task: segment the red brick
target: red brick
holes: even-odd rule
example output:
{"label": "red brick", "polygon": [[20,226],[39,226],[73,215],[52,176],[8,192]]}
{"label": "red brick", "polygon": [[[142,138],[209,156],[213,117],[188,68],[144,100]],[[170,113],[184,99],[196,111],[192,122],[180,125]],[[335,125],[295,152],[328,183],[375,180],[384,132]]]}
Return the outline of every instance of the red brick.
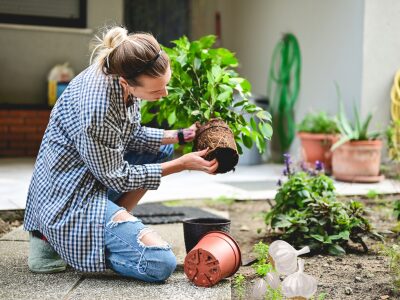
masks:
{"label": "red brick", "polygon": [[29,141],[41,141],[43,137],[43,134],[41,133],[25,133],[24,136],[25,139]]}
{"label": "red brick", "polygon": [[25,135],[22,133],[8,133],[6,137],[7,140],[12,141],[10,140],[14,141],[25,140]]}
{"label": "red brick", "polygon": [[38,116],[40,118],[46,118],[48,120],[50,116],[51,111],[49,110],[40,110],[36,111],[36,116]]}
{"label": "red brick", "polygon": [[10,126],[9,131],[12,133],[33,133],[37,131],[37,128],[35,127],[23,125],[19,126],[17,126],[13,125],[15,126]]}
{"label": "red brick", "polygon": [[47,126],[47,125],[49,121],[48,119],[42,118],[35,118],[29,119],[25,118],[24,121],[25,124],[34,125],[36,125]]}
{"label": "red brick", "polygon": [[10,157],[14,157],[16,156],[20,157],[23,156],[27,156],[26,151],[23,149],[0,149],[0,156]]}
{"label": "red brick", "polygon": [[8,126],[6,125],[0,125],[0,134],[7,133],[8,133]]}
{"label": "red brick", "polygon": [[21,118],[14,118],[6,116],[7,117],[0,117],[0,125],[22,125],[24,122],[25,121]]}

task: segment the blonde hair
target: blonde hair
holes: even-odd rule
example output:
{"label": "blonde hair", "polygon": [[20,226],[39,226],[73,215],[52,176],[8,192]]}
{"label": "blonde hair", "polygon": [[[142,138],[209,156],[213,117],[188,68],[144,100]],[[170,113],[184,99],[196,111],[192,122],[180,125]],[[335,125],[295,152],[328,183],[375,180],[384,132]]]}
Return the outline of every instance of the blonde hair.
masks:
{"label": "blonde hair", "polygon": [[93,49],[90,58],[90,64],[94,63],[98,65],[100,70],[107,75],[116,75],[121,76],[127,80],[130,85],[135,86],[140,85],[138,78],[141,75],[147,75],[153,78],[163,76],[166,72],[169,65],[169,59],[165,52],[162,51],[160,46],[154,37],[148,33],[135,33],[129,34],[126,28],[117,26],[104,30],[101,38],[97,35],[93,38],[92,45]]}

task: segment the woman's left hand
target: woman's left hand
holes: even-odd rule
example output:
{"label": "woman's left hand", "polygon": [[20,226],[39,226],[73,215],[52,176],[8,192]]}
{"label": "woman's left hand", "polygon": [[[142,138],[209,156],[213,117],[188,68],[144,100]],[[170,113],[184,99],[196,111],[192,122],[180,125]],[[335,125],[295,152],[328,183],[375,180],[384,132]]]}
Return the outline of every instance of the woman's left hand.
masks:
{"label": "woman's left hand", "polygon": [[184,140],[185,142],[189,142],[193,141],[196,135],[196,132],[198,128],[198,125],[195,123],[188,128],[183,129]]}

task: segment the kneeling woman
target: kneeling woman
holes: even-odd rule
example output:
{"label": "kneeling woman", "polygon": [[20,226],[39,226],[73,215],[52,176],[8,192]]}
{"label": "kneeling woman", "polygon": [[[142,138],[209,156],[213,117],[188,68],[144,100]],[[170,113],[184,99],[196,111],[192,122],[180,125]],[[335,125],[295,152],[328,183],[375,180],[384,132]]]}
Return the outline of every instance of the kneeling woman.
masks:
{"label": "kneeling woman", "polygon": [[[108,267],[120,274],[149,282],[158,282],[167,279],[176,268],[176,259],[169,244],[130,213],[148,189],[157,189],[160,184],[161,177],[184,170],[198,170],[213,174],[218,166],[216,160],[209,162],[203,159],[207,150],[186,154],[174,160],[169,160],[173,151],[172,144],[178,142],[177,132],[173,130],[168,131],[140,126],[140,100],[155,101],[167,95],[167,85],[171,76],[169,60],[153,36],[146,34],[128,34],[124,28],[114,27],[102,36],[94,50],[95,62],[72,80],[53,108],[40,148],[29,190],[25,215],[24,229],[30,232],[30,250],[28,264],[32,272],[56,272],[65,270],[66,263],[79,270],[87,272],[102,272]],[[194,125],[184,130],[185,141],[193,140],[196,129]]]}

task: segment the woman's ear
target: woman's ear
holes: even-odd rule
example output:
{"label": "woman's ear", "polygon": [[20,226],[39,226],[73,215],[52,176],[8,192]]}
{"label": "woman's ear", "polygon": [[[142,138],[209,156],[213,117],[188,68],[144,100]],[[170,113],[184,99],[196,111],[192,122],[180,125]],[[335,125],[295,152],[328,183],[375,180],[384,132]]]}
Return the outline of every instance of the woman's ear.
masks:
{"label": "woman's ear", "polygon": [[120,84],[124,86],[125,87],[129,86],[128,85],[128,82],[122,77],[120,77],[119,80]]}

